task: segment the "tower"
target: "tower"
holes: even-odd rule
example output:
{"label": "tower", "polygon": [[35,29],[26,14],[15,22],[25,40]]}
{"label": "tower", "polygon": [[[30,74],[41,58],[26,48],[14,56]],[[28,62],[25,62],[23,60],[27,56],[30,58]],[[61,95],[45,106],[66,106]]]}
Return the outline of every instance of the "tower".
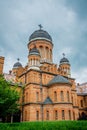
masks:
{"label": "tower", "polygon": [[22,65],[19,61],[20,59],[18,57],[17,61],[18,60],[13,66],[12,73],[16,76],[18,77],[23,71],[23,69]]}
{"label": "tower", "polygon": [[3,72],[4,59],[4,57],[0,56],[0,74],[4,73]]}
{"label": "tower", "polygon": [[60,74],[67,77],[71,77],[70,68],[70,64],[68,59],[66,58],[64,53],[63,52],[63,57],[60,61],[59,67],[60,73]]}
{"label": "tower", "polygon": [[34,44],[40,53],[41,58],[40,59],[40,63],[43,62],[52,63],[52,47],[53,49],[52,39],[50,35],[47,33],[49,32],[47,32],[43,30],[42,31],[42,27],[43,26],[39,25],[40,29],[33,32],[29,38],[28,48],[30,53],[31,49],[32,51]]}
{"label": "tower", "polygon": [[40,53],[36,47],[35,45],[34,48],[32,48],[29,52],[28,59],[29,61],[28,62],[29,64],[28,65],[29,69],[34,69],[39,70],[40,62]]}

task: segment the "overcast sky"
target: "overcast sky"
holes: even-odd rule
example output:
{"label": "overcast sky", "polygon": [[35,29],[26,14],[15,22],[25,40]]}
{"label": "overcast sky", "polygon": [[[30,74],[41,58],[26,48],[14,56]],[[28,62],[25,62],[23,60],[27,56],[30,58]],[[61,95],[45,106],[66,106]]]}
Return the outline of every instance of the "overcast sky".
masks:
{"label": "overcast sky", "polygon": [[69,59],[71,66],[72,77],[77,79],[75,80],[80,83],[87,82],[87,0],[0,0],[0,54],[1,56],[5,56],[5,61],[4,72],[9,72],[9,71],[17,60],[17,58],[20,58],[20,62],[25,66],[26,65],[28,60],[27,58],[28,54],[28,50],[27,45],[29,37],[34,31],[39,29],[37,24],[42,24],[43,28],[43,30],[45,30],[51,35],[53,42],[54,46],[53,51],[53,59],[54,63],[59,64],[59,62],[62,57],[62,53],[65,53],[67,58]]}

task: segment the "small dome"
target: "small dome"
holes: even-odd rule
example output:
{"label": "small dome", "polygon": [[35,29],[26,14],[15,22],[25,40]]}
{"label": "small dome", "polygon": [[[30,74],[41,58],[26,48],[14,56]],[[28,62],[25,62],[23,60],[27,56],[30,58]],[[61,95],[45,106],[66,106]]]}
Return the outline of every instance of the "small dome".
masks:
{"label": "small dome", "polygon": [[19,61],[17,62],[13,65],[13,69],[16,68],[22,67],[22,65]]}
{"label": "small dome", "polygon": [[60,61],[60,64],[64,64],[65,63],[66,64],[70,64],[68,59],[66,57],[65,59],[65,54],[63,52],[63,57]]}
{"label": "small dome", "polygon": [[52,40],[51,36],[48,34],[49,33],[41,29],[38,30],[34,31],[29,38],[29,41],[31,41],[39,39],[44,39],[49,41],[52,42]]}
{"label": "small dome", "polygon": [[60,61],[60,63],[66,62],[69,63],[69,60],[67,58],[63,57]]}
{"label": "small dome", "polygon": [[29,51],[29,55],[39,55],[40,57],[40,53],[39,50],[35,47]]}

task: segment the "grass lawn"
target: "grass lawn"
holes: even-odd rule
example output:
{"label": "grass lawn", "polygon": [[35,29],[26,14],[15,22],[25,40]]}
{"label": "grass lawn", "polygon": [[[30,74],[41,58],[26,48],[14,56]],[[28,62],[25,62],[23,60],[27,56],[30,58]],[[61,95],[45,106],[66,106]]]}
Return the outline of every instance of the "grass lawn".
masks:
{"label": "grass lawn", "polygon": [[16,123],[11,123],[13,124],[9,123],[0,123],[0,130],[87,130],[87,121],[47,121],[43,122],[30,122]]}

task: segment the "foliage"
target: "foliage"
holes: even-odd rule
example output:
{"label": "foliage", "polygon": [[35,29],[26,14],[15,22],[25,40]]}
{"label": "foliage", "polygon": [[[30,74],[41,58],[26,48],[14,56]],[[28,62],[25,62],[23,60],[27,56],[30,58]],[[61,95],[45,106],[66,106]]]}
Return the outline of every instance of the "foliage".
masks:
{"label": "foliage", "polygon": [[1,122],[0,127],[2,130],[87,130],[87,122],[85,121],[46,121],[44,122],[27,122],[19,123],[15,123],[9,124],[11,123],[6,124],[8,123],[2,124]]}
{"label": "foliage", "polygon": [[18,102],[17,102],[19,98],[19,94],[16,90],[16,88],[15,90],[16,86],[12,87],[10,83],[6,81],[2,75],[0,75],[0,117],[1,117],[5,118],[7,115],[8,114],[14,113],[17,109],[18,105]]}

